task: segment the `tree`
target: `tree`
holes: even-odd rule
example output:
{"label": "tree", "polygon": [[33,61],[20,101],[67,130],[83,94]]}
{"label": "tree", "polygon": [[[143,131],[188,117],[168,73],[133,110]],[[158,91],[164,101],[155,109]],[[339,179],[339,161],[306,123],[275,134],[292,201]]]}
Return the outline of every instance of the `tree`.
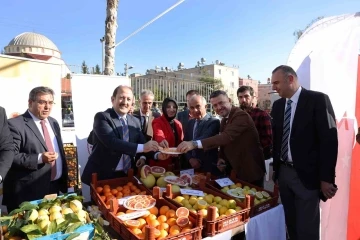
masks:
{"label": "tree", "polygon": [[206,83],[201,85],[198,90],[199,91],[201,95],[206,96],[210,96],[210,95],[213,91],[220,90],[224,88],[224,86],[221,80],[221,79],[214,78],[209,75],[204,69],[201,74],[202,75],[198,80],[201,82]]}
{"label": "tree", "polygon": [[94,74],[101,74],[101,70],[99,65],[97,64],[96,63],[95,70]]}
{"label": "tree", "polygon": [[154,91],[153,89],[154,97],[154,101],[157,102],[162,102],[167,96],[166,91],[163,91],[165,90],[158,88],[160,87],[155,87]]}
{"label": "tree", "polygon": [[114,74],[115,62],[115,42],[116,38],[117,22],[117,16],[118,6],[119,0],[107,0],[106,18],[105,23],[105,65],[104,74],[107,75],[112,75]]}
{"label": "tree", "polygon": [[81,66],[81,72],[84,74],[89,74],[89,70],[87,65],[86,64],[84,60]]}
{"label": "tree", "polygon": [[322,16],[318,17],[314,19],[303,29],[297,29],[297,30],[293,32],[293,36],[295,36],[295,42],[297,42],[303,34],[311,25],[320,20],[324,18],[325,17]]}

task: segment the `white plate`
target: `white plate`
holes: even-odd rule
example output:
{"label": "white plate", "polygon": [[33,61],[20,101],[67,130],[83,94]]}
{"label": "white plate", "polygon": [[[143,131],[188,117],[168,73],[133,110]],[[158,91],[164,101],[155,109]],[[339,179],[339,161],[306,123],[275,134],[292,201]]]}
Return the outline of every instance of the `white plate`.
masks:
{"label": "white plate", "polygon": [[[164,178],[165,181],[171,184],[172,184],[184,187],[188,185],[184,180],[180,179],[180,177],[174,176],[168,176]],[[180,180],[181,182],[182,183],[178,183],[175,181]]]}
{"label": "white plate", "polygon": [[228,194],[233,197],[238,198],[243,198],[241,199],[245,198],[245,195],[241,192],[243,191],[239,191],[239,189],[231,189],[227,191],[227,195]]}
{"label": "white plate", "polygon": [[141,195],[136,195],[134,196],[133,196],[127,199],[123,204],[124,207],[130,210],[147,210],[155,206],[156,205],[156,201],[152,202],[154,203],[145,208],[133,208],[128,206],[128,202],[132,199],[137,197]]}
{"label": "white plate", "polygon": [[159,150],[161,151],[160,152],[165,154],[172,155],[178,155],[183,153],[176,151],[176,148],[163,148]]}

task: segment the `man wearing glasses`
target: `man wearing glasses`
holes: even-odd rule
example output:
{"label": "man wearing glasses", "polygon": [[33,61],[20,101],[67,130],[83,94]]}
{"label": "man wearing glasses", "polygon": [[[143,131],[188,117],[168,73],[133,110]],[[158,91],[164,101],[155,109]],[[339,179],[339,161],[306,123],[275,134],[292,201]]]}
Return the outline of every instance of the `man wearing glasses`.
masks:
{"label": "man wearing glasses", "polygon": [[15,150],[15,155],[13,163],[4,182],[4,197],[3,202],[7,207],[8,211],[15,209],[23,202],[38,199],[42,199],[45,195],[62,192],[67,193],[67,168],[59,124],[54,118],[50,117],[51,110],[54,104],[54,91],[50,88],[41,86],[32,89],[29,95],[28,106],[28,110],[23,114],[15,118],[9,119],[9,127],[14,140]]}

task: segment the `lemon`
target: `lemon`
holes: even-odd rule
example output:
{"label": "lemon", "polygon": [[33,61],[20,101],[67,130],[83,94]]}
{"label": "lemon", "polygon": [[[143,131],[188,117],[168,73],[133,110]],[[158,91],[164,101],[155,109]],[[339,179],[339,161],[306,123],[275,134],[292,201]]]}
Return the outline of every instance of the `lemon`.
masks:
{"label": "lemon", "polygon": [[40,215],[37,219],[37,223],[41,222],[41,221],[45,220],[49,221],[49,216],[47,215]]}
{"label": "lemon", "polygon": [[214,200],[217,204],[218,203],[223,199],[221,197],[217,196],[215,198],[214,196]]}
{"label": "lemon", "polygon": [[177,196],[174,200],[179,203],[183,203],[182,202],[185,198],[181,196]]}
{"label": "lemon", "polygon": [[73,211],[73,212],[77,213],[80,209],[81,211],[83,207],[81,202],[78,200],[72,200],[70,203],[70,207]]}
{"label": "lemon", "polygon": [[56,205],[52,206],[49,210],[49,214],[53,214],[55,212],[59,212],[63,209],[60,207],[61,206]]}
{"label": "lemon", "polygon": [[233,209],[228,209],[225,213],[225,215],[229,216],[230,215],[234,213],[235,213],[237,212]]}
{"label": "lemon", "polygon": [[49,215],[49,211],[46,209],[40,209],[38,212],[39,216],[45,215]]}
{"label": "lemon", "polygon": [[234,189],[238,187],[234,184],[230,186],[230,189]]}
{"label": "lemon", "polygon": [[197,200],[196,198],[191,197],[189,200],[189,204],[194,205],[196,204]]}
{"label": "lemon", "polygon": [[256,198],[260,200],[263,199],[263,196],[261,192],[256,192],[255,195]]}
{"label": "lemon", "polygon": [[190,196],[189,198],[189,195],[183,195],[184,198],[188,200],[189,200]]}
{"label": "lemon", "polygon": [[233,209],[237,208],[236,207],[236,201],[232,199],[228,200],[228,208]]}
{"label": "lemon", "polygon": [[34,210],[31,210],[31,212],[28,218],[28,220],[33,221],[35,221],[38,217],[39,215],[37,210],[36,209],[32,209]]}
{"label": "lemon", "polygon": [[203,216],[203,218],[206,218],[207,216],[207,212],[208,214],[207,209],[202,209],[198,211],[201,212]]}
{"label": "lemon", "polygon": [[244,186],[243,189],[246,190],[250,190],[250,187],[248,186]]}
{"label": "lemon", "polygon": [[62,214],[65,215],[71,213],[73,213],[73,210],[70,208],[66,208],[62,209]]}
{"label": "lemon", "polygon": [[220,215],[224,215],[228,209],[227,208],[227,207],[222,206],[219,210]]}
{"label": "lemon", "polygon": [[261,192],[264,197],[266,198],[270,198],[270,196],[268,192],[264,191]]}
{"label": "lemon", "polygon": [[254,205],[256,205],[260,203],[260,200],[259,200],[255,198],[254,203]]}
{"label": "lemon", "polygon": [[222,199],[219,204],[227,208],[228,208],[228,201],[226,199]]}
{"label": "lemon", "polygon": [[190,210],[191,209],[193,208],[191,204],[187,204],[183,206]]}
{"label": "lemon", "polygon": [[63,218],[59,218],[57,219],[56,220],[56,224],[58,225],[66,220]]}
{"label": "lemon", "polygon": [[42,232],[44,233],[46,232],[48,227],[50,223],[50,221],[48,220],[44,220],[40,222],[39,221],[38,225]]}
{"label": "lemon", "polygon": [[193,205],[193,209],[195,210],[199,210],[197,203]]}
{"label": "lemon", "polygon": [[189,202],[187,199],[183,199],[181,202],[184,206],[190,203]]}
{"label": "lemon", "polygon": [[50,216],[50,221],[53,221],[59,218],[63,218],[62,214],[59,212],[53,212]]}
{"label": "lemon", "polygon": [[201,199],[197,201],[197,205],[200,210],[207,208],[207,202],[205,200]]}
{"label": "lemon", "polygon": [[238,212],[242,210],[243,209],[239,206],[238,205],[235,209],[236,212]]}
{"label": "lemon", "polygon": [[214,201],[213,200],[212,196],[208,195],[204,197],[204,200],[209,204],[210,204]]}

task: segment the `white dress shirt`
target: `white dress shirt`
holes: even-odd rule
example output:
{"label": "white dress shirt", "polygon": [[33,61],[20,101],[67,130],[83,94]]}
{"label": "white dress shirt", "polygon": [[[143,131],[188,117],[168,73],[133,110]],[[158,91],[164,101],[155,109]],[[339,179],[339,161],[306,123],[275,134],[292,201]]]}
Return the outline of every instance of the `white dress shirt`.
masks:
{"label": "white dress shirt", "polygon": [[[116,168],[115,169],[116,171],[120,171],[123,170],[124,164],[124,159],[123,161],[124,155],[122,155],[118,164]],[[138,144],[137,147],[136,153],[138,153],[143,152],[144,146],[143,144]],[[127,121],[127,116],[126,114],[122,116],[117,113],[118,116],[120,121],[122,120],[119,118],[123,118],[126,125],[128,124]],[[141,156],[140,158],[146,159],[145,156]],[[130,137],[130,133],[129,131],[129,135]]]}
{"label": "white dress shirt", "polygon": [[[290,99],[291,100],[292,100],[291,106],[291,110],[290,127],[290,134],[288,140],[288,161],[291,162],[292,162],[292,158],[290,144],[290,139],[292,127],[293,120],[295,115],[297,104],[299,99],[299,95],[300,95],[302,89],[301,86],[300,86],[293,96]],[[287,103],[289,99],[288,99],[286,99],[284,113],[285,114]]]}
{"label": "white dress shirt", "polygon": [[[49,119],[43,119],[45,120],[45,124],[48,130],[53,147],[55,152],[58,153],[58,157],[55,161],[56,167],[56,175],[54,180],[58,180],[62,175],[62,160],[60,152],[60,149],[58,145],[56,137],[50,124],[48,120]],[[40,121],[42,121],[35,116],[29,111],[28,111],[31,116],[33,119],[43,138],[44,138],[44,136]],[[42,153],[39,153],[38,158],[38,164],[42,164],[43,163],[42,158]]]}

